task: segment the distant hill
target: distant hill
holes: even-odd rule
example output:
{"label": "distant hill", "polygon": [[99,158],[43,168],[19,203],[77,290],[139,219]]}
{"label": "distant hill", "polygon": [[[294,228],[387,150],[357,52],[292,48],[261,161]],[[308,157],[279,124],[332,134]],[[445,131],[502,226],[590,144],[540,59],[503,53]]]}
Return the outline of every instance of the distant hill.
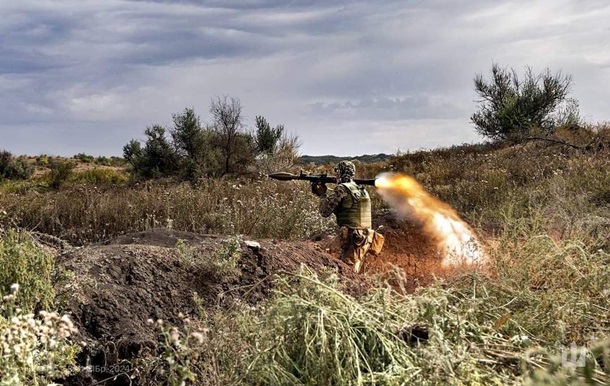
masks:
{"label": "distant hill", "polygon": [[299,158],[299,161],[304,164],[309,164],[322,165],[333,164],[337,163],[342,160],[357,161],[364,163],[372,163],[384,161],[391,157],[392,155],[381,153],[380,154],[368,155],[364,155],[352,157],[343,157],[330,155],[316,156],[304,155]]}

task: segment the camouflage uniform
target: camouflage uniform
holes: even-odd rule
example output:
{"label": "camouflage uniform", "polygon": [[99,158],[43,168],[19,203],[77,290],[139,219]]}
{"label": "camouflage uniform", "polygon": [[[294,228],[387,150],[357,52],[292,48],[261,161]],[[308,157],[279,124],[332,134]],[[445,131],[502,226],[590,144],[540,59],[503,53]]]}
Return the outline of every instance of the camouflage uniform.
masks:
{"label": "camouflage uniform", "polygon": [[348,264],[353,266],[354,272],[359,272],[365,256],[371,246],[372,238],[375,233],[371,228],[371,211],[370,198],[367,191],[353,181],[355,174],[355,167],[353,163],[348,161],[341,161],[335,169],[340,179],[339,184],[331,191],[320,196],[319,212],[323,217],[327,217],[334,213],[340,228],[339,237],[341,248],[341,259]]}

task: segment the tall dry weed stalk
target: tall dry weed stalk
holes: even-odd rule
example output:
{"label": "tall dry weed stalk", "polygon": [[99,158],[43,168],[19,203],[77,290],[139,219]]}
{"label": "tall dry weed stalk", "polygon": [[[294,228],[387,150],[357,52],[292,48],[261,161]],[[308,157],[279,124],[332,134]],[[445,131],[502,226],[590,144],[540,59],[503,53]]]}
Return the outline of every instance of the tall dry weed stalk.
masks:
{"label": "tall dry weed stalk", "polygon": [[330,224],[330,220],[321,218],[317,212],[317,201],[307,190],[308,186],[294,182],[285,183],[267,180],[239,181],[220,179],[208,181],[196,187],[184,182],[180,185],[153,183],[132,187],[98,188],[94,186],[82,185],[60,191],[41,194],[31,190],[23,194],[0,192],[0,204],[21,227],[51,234],[77,244],[82,244],[102,240],[126,233],[170,226],[174,229],[202,233],[231,234],[244,234],[254,237],[303,238],[319,232]]}

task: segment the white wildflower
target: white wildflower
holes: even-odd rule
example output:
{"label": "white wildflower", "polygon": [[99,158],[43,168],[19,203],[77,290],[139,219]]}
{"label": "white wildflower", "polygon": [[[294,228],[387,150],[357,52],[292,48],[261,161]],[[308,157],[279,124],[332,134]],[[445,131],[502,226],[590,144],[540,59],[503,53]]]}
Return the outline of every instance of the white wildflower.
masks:
{"label": "white wildflower", "polygon": [[198,332],[193,332],[192,334],[191,332],[191,337],[196,340],[199,344],[202,344],[204,340],[204,337],[202,333]]}
{"label": "white wildflower", "polygon": [[170,340],[172,344],[177,345],[180,343],[180,336],[178,331],[176,328],[172,328],[170,332]]}

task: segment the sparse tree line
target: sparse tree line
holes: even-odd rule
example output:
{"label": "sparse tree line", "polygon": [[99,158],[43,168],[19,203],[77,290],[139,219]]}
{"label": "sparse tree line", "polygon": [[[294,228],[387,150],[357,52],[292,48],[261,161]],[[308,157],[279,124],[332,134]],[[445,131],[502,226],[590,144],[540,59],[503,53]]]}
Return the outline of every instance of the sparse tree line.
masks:
{"label": "sparse tree line", "polygon": [[[248,173],[255,170],[263,173],[291,166],[298,159],[299,137],[286,133],[283,125],[272,126],[263,116],[255,116],[255,131],[247,131],[240,101],[236,98],[225,96],[212,99],[209,110],[211,123],[203,124],[193,108],[185,108],[183,112],[172,115],[173,123],[169,128],[156,124],[146,128],[144,132],[146,138],[142,141],[133,139],[123,147],[123,159],[90,156],[80,153],[74,157],[82,162],[106,165],[128,164],[133,178],[137,180],[167,177],[176,177],[194,182],[202,178],[209,178]],[[560,72],[553,74],[548,69],[537,75],[528,66],[522,79],[514,69],[503,68],[493,63],[489,81],[480,74],[474,77],[475,92],[479,95],[478,110],[470,118],[480,136],[495,142],[517,143],[532,140],[542,140],[577,147],[553,137],[555,130],[560,127],[576,130],[582,126],[577,99],[568,97],[573,78]],[[34,170],[24,159],[13,157],[11,153],[4,151],[0,153],[0,179],[28,179]],[[69,168],[60,163],[51,163],[51,170]]]}
{"label": "sparse tree line", "polygon": [[[256,164],[260,171],[290,166],[298,157],[299,142],[297,137],[287,137],[282,124],[273,128],[263,116],[257,116],[255,120],[256,128],[255,132],[247,132],[244,128],[241,104],[238,99],[226,97],[213,99],[210,106],[211,124],[203,126],[192,108],[186,108],[183,113],[173,115],[173,126],[167,129],[156,124],[145,131],[147,138],[144,143],[133,139],[124,148],[124,159],[131,165],[135,176],[141,178],[152,178],[168,176],[179,176],[192,182],[204,177],[216,177],[247,172],[248,168]],[[558,127],[565,127],[576,130],[582,126],[577,99],[569,98],[572,77],[559,72],[553,75],[548,68],[542,73],[536,74],[528,67],[523,78],[519,77],[516,71],[493,64],[491,70],[491,78],[488,82],[481,74],[474,77],[475,92],[482,98],[478,102],[480,109],[471,116],[471,121],[479,134],[492,141],[514,143],[532,140],[542,140],[571,145],[553,138],[553,134]]]}
{"label": "sparse tree line", "polygon": [[123,150],[125,161],[131,166],[134,177],[144,179],[175,176],[194,182],[202,178],[248,173],[256,163],[257,169],[291,165],[298,156],[299,142],[297,136],[289,136],[284,130],[283,124],[272,127],[262,115],[255,118],[256,129],[253,133],[246,130],[240,100],[235,98],[226,96],[213,99],[210,105],[211,123],[204,126],[193,108],[186,108],[183,112],[173,115],[173,125],[168,128],[158,125],[149,126],[145,131],[146,139],[142,142],[134,139],[124,146]]}

